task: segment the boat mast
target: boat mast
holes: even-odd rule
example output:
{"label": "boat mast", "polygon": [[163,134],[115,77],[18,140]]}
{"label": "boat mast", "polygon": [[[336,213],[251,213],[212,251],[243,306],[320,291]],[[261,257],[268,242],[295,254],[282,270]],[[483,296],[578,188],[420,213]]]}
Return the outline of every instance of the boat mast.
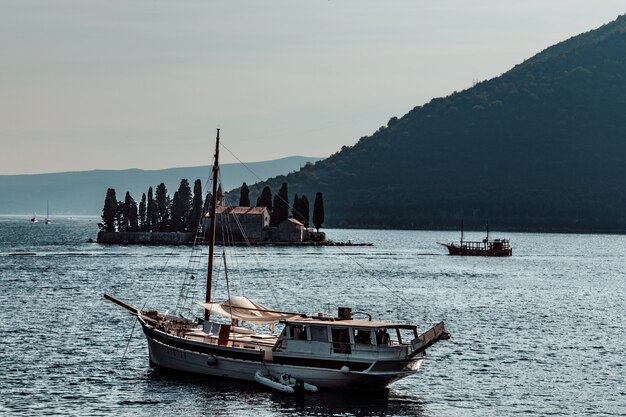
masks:
{"label": "boat mast", "polygon": [[[219,170],[219,136],[220,128],[217,129],[216,145],[214,158],[213,173],[212,190],[210,206],[209,210],[210,222],[209,247],[208,260],[208,266],[205,302],[210,304],[211,300],[212,274],[213,266],[213,261],[215,238],[216,212],[216,202],[217,186]],[[205,320],[210,320],[210,311],[205,308]]]}
{"label": "boat mast", "polygon": [[460,240],[461,246],[462,246],[464,238],[464,234],[463,219],[461,222],[461,236]]}

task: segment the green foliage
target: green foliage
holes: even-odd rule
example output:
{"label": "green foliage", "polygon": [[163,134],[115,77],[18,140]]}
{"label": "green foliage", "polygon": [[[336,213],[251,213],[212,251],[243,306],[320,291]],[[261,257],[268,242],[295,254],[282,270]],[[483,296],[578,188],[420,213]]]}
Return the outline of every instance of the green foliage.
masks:
{"label": "green foliage", "polygon": [[152,187],[149,187],[148,192],[147,203],[146,218],[146,222],[145,231],[156,231],[158,224],[158,209],[155,201],[153,197],[153,191]]}
{"label": "green foliage", "polygon": [[271,190],[269,186],[265,186],[262,191],[259,197],[258,197],[256,206],[259,207],[267,207],[268,211],[271,213],[273,208],[272,199],[272,195]]}
{"label": "green foliage", "polygon": [[192,208],[190,216],[189,225],[189,230],[195,231],[199,226],[203,211],[202,188],[202,184],[200,180],[196,179],[194,183],[194,187],[192,204]]}
{"label": "green foliage", "polygon": [[143,192],[141,201],[139,205],[139,213],[138,211],[139,218],[140,230],[145,230],[146,221],[147,201],[146,194],[144,193]]}
{"label": "green foliage", "polygon": [[313,223],[319,233],[319,230],[323,224],[325,219],[323,196],[322,192],[317,192],[314,203],[313,214]]}
{"label": "green foliage", "polygon": [[167,189],[164,183],[160,183],[156,189],[155,196],[155,200],[157,211],[157,223],[156,225],[157,231],[167,231],[169,224],[169,198],[167,194]]}
{"label": "green foliage", "polygon": [[109,188],[106,194],[104,205],[102,212],[102,221],[103,221],[101,229],[107,232],[112,232],[116,230],[116,226],[117,212],[116,208],[117,206],[117,202],[115,189]]}
{"label": "green foliage", "polygon": [[249,189],[246,183],[244,182],[241,187],[240,190],[240,195],[239,206],[244,207],[249,207],[250,205],[249,193]]}
{"label": "green foliage", "polygon": [[270,223],[274,226],[278,225],[288,218],[289,214],[289,207],[288,186],[286,182],[281,185],[279,192],[275,195],[273,204],[274,208],[272,212],[271,219]]}

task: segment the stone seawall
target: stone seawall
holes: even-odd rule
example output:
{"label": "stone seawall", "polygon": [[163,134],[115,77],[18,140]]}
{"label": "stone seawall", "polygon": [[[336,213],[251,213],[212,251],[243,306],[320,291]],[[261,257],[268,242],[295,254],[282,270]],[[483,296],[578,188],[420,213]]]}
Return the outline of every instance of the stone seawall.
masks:
{"label": "stone seawall", "polygon": [[97,240],[98,243],[111,244],[132,244],[155,245],[183,245],[192,244],[194,240],[194,233],[186,232],[101,232],[98,233]]}

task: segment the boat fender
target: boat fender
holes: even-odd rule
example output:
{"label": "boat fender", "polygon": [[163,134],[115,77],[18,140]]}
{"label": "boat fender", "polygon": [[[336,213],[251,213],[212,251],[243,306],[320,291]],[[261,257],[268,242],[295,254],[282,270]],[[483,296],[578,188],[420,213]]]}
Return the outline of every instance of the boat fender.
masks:
{"label": "boat fender", "polygon": [[349,367],[345,365],[340,368],[342,369],[340,369],[343,374],[348,374],[350,371]]}
{"label": "boat fender", "polygon": [[211,355],[209,355],[207,359],[207,365],[212,366],[216,365],[217,361],[217,358],[215,356]]}
{"label": "boat fender", "polygon": [[281,380],[280,382],[285,385],[289,385],[290,383],[290,379],[291,379],[289,374],[282,374],[281,376]]}

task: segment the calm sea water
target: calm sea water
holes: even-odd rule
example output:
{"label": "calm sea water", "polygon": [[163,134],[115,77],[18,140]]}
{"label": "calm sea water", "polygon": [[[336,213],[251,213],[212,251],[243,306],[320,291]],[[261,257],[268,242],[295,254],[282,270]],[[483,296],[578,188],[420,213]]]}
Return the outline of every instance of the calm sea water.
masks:
{"label": "calm sea water", "polygon": [[[26,217],[0,217],[0,414],[4,415],[261,416],[442,416],[574,415],[599,416],[626,415],[626,236],[534,234],[510,234],[515,256],[505,259],[450,257],[438,243],[458,239],[457,232],[326,230],[328,237],[337,241],[372,242],[372,247],[324,247],[318,248],[268,247],[239,250],[229,257],[233,292],[242,293],[270,307],[313,313],[330,310],[330,306],[351,306],[356,311],[370,311],[376,318],[413,321],[424,329],[444,319],[453,339],[432,346],[422,371],[391,386],[387,393],[364,396],[341,393],[320,393],[296,399],[249,384],[172,374],[148,367],[147,344],[131,316],[101,296],[108,291],[136,305],[165,310],[174,306],[188,258],[189,247],[104,246],[87,241],[97,235],[97,218],[55,219],[52,225],[31,224]],[[483,238],[480,232],[468,233],[467,238]],[[494,231],[493,237],[505,237]]]}

